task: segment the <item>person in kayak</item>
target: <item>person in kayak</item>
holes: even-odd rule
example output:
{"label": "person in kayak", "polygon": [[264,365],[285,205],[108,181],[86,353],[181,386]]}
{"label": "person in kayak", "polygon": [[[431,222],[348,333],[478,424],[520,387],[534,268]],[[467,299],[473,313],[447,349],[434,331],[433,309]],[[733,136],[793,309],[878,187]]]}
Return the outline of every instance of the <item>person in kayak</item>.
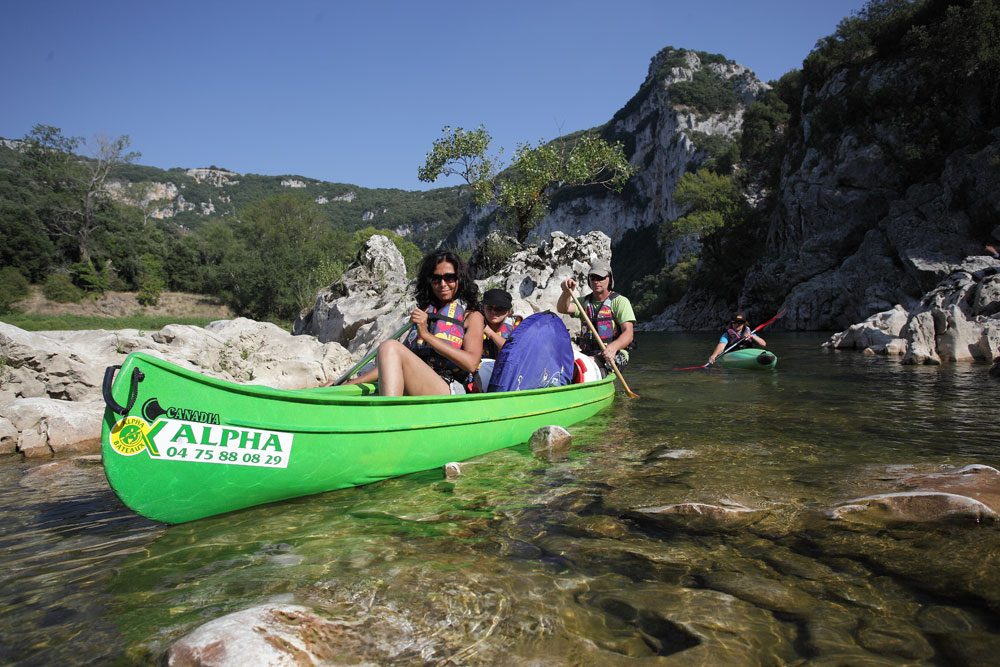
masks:
{"label": "person in kayak", "polygon": [[[629,299],[613,291],[614,281],[610,263],[602,259],[590,265],[588,280],[592,292],[582,299],[582,305],[605,345],[603,352],[588,327],[584,327],[576,340],[582,352],[599,360],[607,372],[612,359],[620,369],[629,362],[629,350],[633,347],[635,315]],[[562,282],[562,293],[557,302],[557,311],[583,319],[572,300],[572,294],[578,284],[572,277]]]}
{"label": "person in kayak", "polygon": [[413,326],[404,342],[389,340],[379,344],[375,368],[351,380],[347,384],[379,381],[379,393],[384,396],[464,394],[473,372],[479,367],[482,356],[484,333],[484,316],[478,309],[478,289],[465,263],[451,251],[436,251],[423,258],[419,269],[415,290],[418,307],[409,314]]}
{"label": "person in kayak", "polygon": [[713,364],[721,353],[732,346],[731,351],[757,346],[766,348],[766,342],[760,337],[752,333],[748,326],[745,316],[741,313],[737,313],[731,320],[721,336],[717,345],[707,361],[709,365]]}

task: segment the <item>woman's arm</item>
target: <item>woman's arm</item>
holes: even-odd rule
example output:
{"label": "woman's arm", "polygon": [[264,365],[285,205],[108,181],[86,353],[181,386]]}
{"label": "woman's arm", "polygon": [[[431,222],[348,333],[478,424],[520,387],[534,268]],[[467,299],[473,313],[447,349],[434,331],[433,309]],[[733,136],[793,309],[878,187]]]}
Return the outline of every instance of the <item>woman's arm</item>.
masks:
{"label": "woman's arm", "polygon": [[755,343],[761,347],[766,347],[766,341],[760,337],[754,334],[753,333],[750,337]]}

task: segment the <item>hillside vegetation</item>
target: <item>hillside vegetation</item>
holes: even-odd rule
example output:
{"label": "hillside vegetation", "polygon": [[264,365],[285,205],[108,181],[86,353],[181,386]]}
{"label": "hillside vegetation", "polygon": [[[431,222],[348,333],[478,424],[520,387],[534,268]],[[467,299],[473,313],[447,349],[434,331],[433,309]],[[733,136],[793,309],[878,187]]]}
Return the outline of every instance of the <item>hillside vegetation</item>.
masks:
{"label": "hillside vegetation", "polygon": [[460,220],[469,198],[462,188],[444,188],[428,192],[360,188],[299,177],[240,174],[222,169],[165,170],[134,164],[139,155],[129,151],[128,137],[99,141],[88,150],[82,139],[64,136],[59,128],[39,125],[23,139],[0,144],[0,289],[0,313],[25,296],[27,282],[39,284],[52,301],[73,302],[111,290],[137,290],[141,305],[155,306],[164,290],[213,295],[236,313],[258,319],[294,319],[301,308],[310,304],[318,289],[337,279],[372,233],[381,232],[394,240],[412,270],[423,251],[435,247]]}

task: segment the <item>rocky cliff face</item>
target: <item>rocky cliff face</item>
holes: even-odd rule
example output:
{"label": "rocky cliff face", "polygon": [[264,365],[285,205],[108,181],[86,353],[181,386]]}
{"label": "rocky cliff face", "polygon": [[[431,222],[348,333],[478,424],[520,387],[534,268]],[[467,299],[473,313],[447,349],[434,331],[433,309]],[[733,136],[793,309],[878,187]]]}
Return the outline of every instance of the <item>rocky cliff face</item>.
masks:
{"label": "rocky cliff face", "polygon": [[[680,177],[706,159],[711,138],[733,139],[740,130],[744,110],[767,88],[748,68],[706,54],[666,48],[652,59],[646,79],[634,97],[599,131],[606,139],[623,141],[632,164],[641,168],[620,195],[601,188],[566,190],[554,194],[552,210],[529,235],[528,242],[537,243],[557,231],[576,237],[596,230],[606,233],[616,245],[628,231],[660,224],[679,217],[673,191]],[[718,79],[735,95],[734,108],[716,111],[702,111],[679,102],[671,89],[675,84],[692,82],[697,77]],[[464,249],[472,248],[494,228],[489,210],[479,211],[455,230],[445,243]],[[668,260],[677,250],[668,248]]]}
{"label": "rocky cliff face", "polygon": [[[899,126],[873,113],[853,119],[834,133],[821,129],[830,126],[830,118],[851,111],[847,100],[859,95],[888,100],[901,89],[926,87],[911,70],[895,62],[876,62],[854,71],[844,70],[829,78],[819,90],[804,89],[801,135],[785,157],[776,207],[770,220],[766,257],[749,273],[740,300],[743,305],[760,304],[765,311],[783,303],[789,310],[782,323],[786,328],[816,330],[842,328],[899,304],[911,311],[924,295],[957,269],[968,255],[982,254],[991,230],[1000,238],[1000,135],[986,145],[957,147],[937,170],[916,177],[904,158],[922,138],[901,132]],[[892,116],[892,105],[887,102],[881,116]]]}

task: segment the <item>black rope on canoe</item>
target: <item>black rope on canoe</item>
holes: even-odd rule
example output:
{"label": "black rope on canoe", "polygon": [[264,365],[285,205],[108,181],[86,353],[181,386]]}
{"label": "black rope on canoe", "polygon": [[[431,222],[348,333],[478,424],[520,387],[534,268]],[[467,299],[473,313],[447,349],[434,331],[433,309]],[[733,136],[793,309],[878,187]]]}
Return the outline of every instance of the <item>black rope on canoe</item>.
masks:
{"label": "black rope on canoe", "polygon": [[106,369],[102,387],[102,394],[106,404],[113,411],[125,417],[130,412],[136,401],[138,392],[138,385],[144,378],[143,372],[138,368],[133,368],[130,383],[129,399],[127,404],[124,408],[116,402],[112,394],[111,389],[115,373],[121,367],[121,365],[110,366]]}

